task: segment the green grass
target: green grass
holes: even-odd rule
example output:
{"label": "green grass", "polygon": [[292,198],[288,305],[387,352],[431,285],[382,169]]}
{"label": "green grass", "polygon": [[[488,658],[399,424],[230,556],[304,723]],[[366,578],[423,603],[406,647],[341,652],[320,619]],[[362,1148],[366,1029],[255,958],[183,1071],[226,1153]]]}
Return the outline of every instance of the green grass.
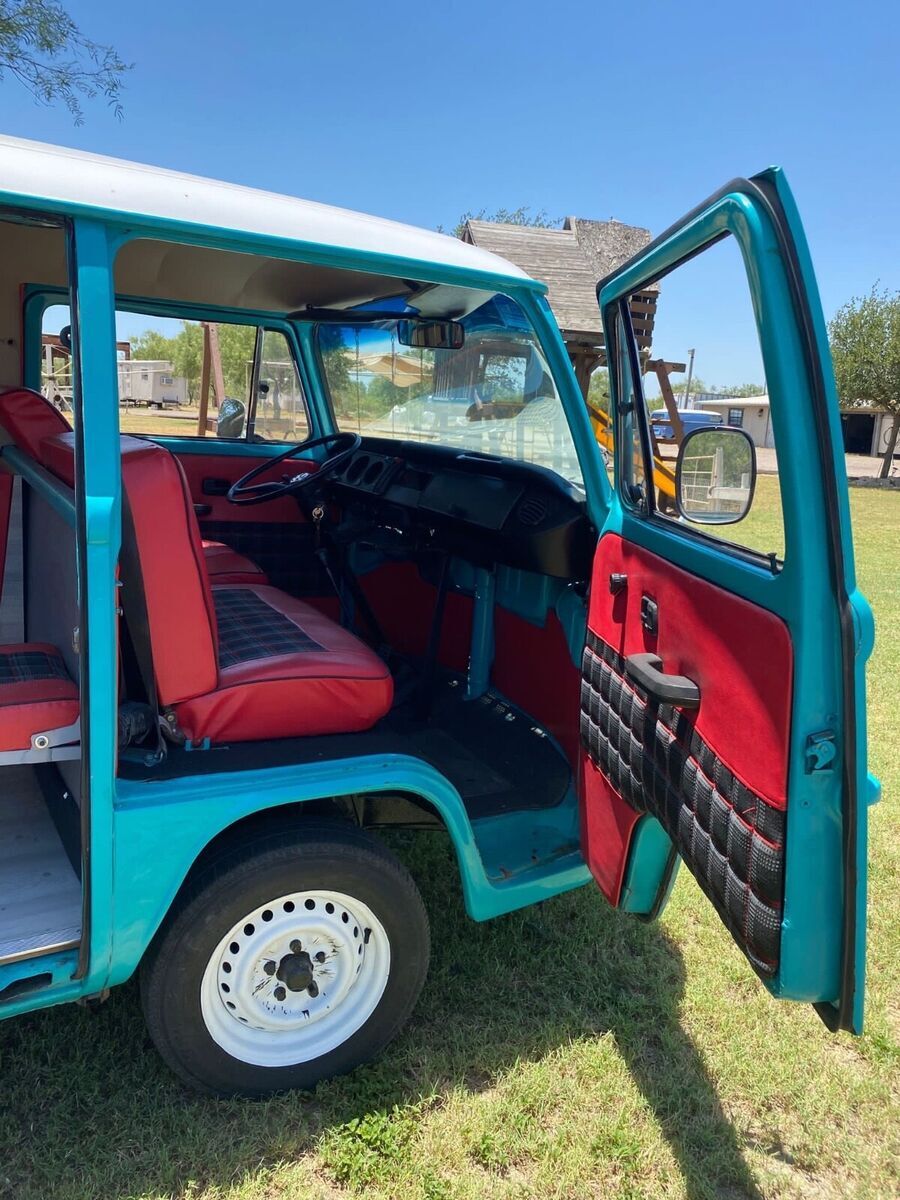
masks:
{"label": "green grass", "polygon": [[885,799],[872,813],[868,1017],[866,1037],[830,1036],[809,1008],[771,1001],[685,871],[662,920],[650,927],[612,913],[591,887],[482,926],[466,920],[447,842],[438,838],[398,839],[430,907],[434,943],[433,966],[420,1004],[407,1030],[379,1062],[308,1094],[255,1103],[219,1102],[189,1096],[167,1073],[147,1040],[133,987],[121,988],[96,1012],[68,1006],[0,1025],[0,1194],[22,1200],[69,1200],[179,1197],[185,1200],[291,1200],[358,1196],[423,1200],[634,1198],[736,1200],[748,1197],[895,1197],[900,1191],[900,841],[896,833],[900,756],[896,750],[900,685],[900,494],[860,489],[852,494],[861,584],[875,607],[879,638],[869,677],[871,762],[884,783]]}

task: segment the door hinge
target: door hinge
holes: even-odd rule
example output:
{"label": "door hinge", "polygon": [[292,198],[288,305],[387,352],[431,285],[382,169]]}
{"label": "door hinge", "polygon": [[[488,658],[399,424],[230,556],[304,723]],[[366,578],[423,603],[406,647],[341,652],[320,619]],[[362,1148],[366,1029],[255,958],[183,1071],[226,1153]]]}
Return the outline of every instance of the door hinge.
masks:
{"label": "door hinge", "polygon": [[836,733],[832,730],[825,730],[807,736],[805,753],[806,757],[806,773],[831,770],[837,757]]}

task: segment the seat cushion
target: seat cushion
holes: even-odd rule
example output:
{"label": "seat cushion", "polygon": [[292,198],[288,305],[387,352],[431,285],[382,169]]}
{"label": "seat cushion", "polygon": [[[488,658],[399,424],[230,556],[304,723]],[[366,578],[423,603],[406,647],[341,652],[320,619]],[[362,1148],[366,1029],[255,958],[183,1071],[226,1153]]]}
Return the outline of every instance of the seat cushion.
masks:
{"label": "seat cushion", "polygon": [[31,643],[0,646],[0,751],[30,749],[32,734],[70,726],[79,716],[79,689],[70,676],[58,649],[51,644]]}
{"label": "seat cushion", "polygon": [[261,568],[250,559],[238,553],[222,542],[203,540],[202,545],[207,571],[211,584],[234,584],[266,585],[269,581]]}
{"label": "seat cushion", "polygon": [[217,586],[212,589],[218,627],[219,682],[215,690],[176,705],[175,710],[180,727],[192,740],[241,741],[359,731],[369,728],[388,712],[393,698],[393,683],[387,666],[359,639],[311,606],[269,586]]}

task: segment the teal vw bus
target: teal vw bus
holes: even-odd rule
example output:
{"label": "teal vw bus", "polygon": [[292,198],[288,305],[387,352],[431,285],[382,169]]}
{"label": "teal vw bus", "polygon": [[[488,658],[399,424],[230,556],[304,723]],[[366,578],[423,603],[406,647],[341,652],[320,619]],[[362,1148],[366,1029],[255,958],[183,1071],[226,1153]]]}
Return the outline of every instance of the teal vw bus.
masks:
{"label": "teal vw bus", "polygon": [[[138,972],[148,1028],[165,1061],[189,1084],[221,1095],[310,1086],[379,1052],[415,1006],[429,959],[428,917],[409,874],[378,836],[386,827],[444,831],[454,847],[468,915],[482,921],[593,881],[608,903],[641,919],[658,914],[682,860],[773,997],[812,1003],[831,1029],[862,1028],[867,806],[878,790],[867,775],[863,668],[874,638],[870,610],[856,589],[837,403],[813,271],[790,190],[778,169],[729,183],[598,286],[616,453],[608,476],[545,287],[505,260],[438,234],[282,196],[12,139],[0,139],[0,625],[0,1016],[103,995]],[[658,297],[657,337],[677,302],[677,278],[729,245],[769,393],[780,472],[760,477],[747,432],[726,426],[691,431],[677,450],[675,501],[657,489],[642,322],[651,296]],[[158,370],[185,383],[186,403],[159,411],[127,403],[121,376]],[[716,318],[729,295],[705,293],[704,312]]]}

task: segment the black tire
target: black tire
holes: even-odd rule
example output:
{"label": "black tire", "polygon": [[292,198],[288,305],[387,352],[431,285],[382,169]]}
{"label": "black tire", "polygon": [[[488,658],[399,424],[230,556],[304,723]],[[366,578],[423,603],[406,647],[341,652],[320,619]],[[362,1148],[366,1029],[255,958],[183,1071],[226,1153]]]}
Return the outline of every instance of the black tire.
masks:
{"label": "black tire", "polygon": [[[164,1061],[193,1089],[220,1096],[260,1096],[292,1089],[310,1089],[321,1080],[342,1074],[373,1058],[395,1037],[412,1012],[427,974],[430,944],[428,920],[419,892],[404,866],[378,842],[350,824],[315,819],[308,824],[260,837],[198,872],[147,953],[141,968],[141,999],[148,1030]],[[342,1043],[321,1056],[291,1065],[261,1066],[232,1057],[211,1035],[201,1010],[201,984],[205,971],[222,939],[248,913],[292,892],[318,889],[352,896],[368,907],[381,923],[390,945],[390,967],[383,993],[368,1019]]]}

